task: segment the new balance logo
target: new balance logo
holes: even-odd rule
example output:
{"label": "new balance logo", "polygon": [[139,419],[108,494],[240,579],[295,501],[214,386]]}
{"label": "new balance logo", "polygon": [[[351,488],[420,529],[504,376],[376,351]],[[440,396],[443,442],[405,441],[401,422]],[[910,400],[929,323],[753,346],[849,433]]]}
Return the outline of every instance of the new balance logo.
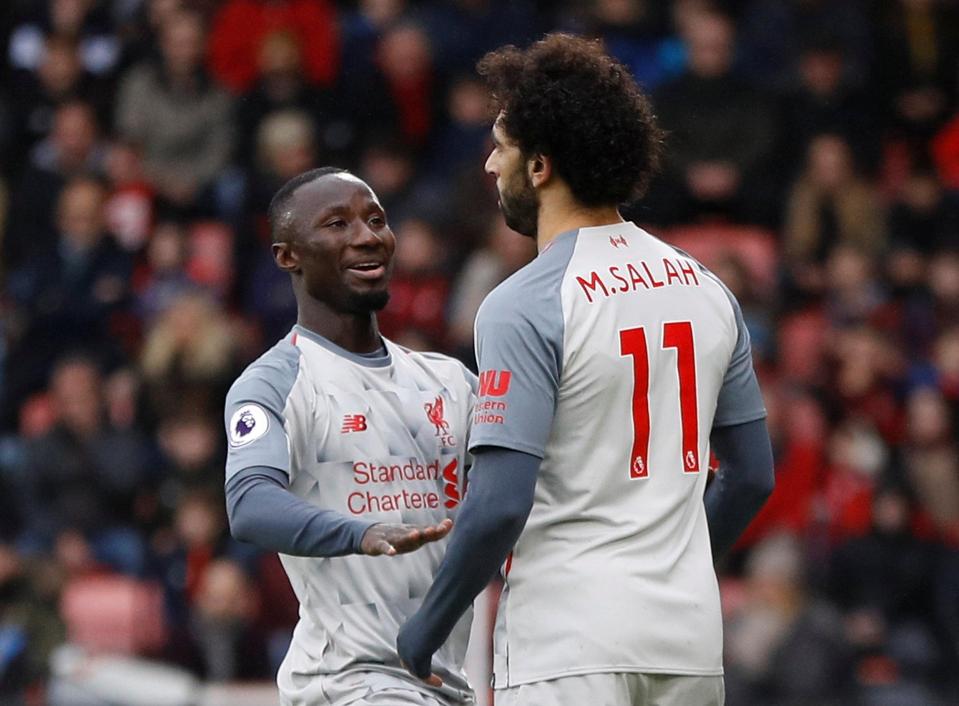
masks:
{"label": "new balance logo", "polygon": [[506,394],[509,388],[511,377],[511,372],[506,370],[488,370],[480,373],[479,378],[479,397],[494,396],[502,396]]}
{"label": "new balance logo", "polygon": [[350,414],[344,416],[341,429],[341,433],[360,432],[367,430],[366,416],[359,414]]}
{"label": "new balance logo", "polygon": [[624,248],[630,246],[624,236],[621,235],[617,237],[609,236],[609,240],[610,244],[618,249],[621,244]]}

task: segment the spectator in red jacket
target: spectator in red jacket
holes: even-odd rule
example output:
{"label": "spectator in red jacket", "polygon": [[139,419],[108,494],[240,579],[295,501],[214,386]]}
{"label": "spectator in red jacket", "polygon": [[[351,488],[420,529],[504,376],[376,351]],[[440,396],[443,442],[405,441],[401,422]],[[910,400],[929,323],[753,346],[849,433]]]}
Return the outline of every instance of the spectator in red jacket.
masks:
{"label": "spectator in red jacket", "polygon": [[340,46],[334,5],[326,0],[228,0],[214,19],[209,46],[209,69],[216,79],[236,93],[241,93],[251,89],[258,76],[257,60],[261,43],[265,37],[280,31],[286,31],[295,35],[304,49],[303,61],[306,74],[312,83],[328,86],[334,82],[339,68]]}

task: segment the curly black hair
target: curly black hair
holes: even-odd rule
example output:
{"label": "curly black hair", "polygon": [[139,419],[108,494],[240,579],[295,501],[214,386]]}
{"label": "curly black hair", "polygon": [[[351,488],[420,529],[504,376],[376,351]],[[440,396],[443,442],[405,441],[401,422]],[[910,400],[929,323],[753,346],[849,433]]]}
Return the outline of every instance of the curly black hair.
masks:
{"label": "curly black hair", "polygon": [[523,50],[511,45],[489,53],[478,62],[477,70],[492,90],[494,109],[502,114],[501,123],[508,136],[516,142],[524,156],[541,153],[551,157],[560,176],[569,186],[574,197],[585,206],[619,205],[635,200],[643,194],[659,163],[664,135],[657,125],[651,104],[625,67],[605,53],[600,42],[557,32]]}

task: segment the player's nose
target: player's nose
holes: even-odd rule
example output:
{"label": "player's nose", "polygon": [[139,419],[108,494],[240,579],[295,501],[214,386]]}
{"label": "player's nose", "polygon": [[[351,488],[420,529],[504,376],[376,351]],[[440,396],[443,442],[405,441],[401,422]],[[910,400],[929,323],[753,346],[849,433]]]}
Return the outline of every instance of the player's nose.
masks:
{"label": "player's nose", "polygon": [[494,152],[491,151],[484,165],[484,168],[487,173],[499,177],[494,163]]}
{"label": "player's nose", "polygon": [[353,244],[359,247],[377,245],[385,241],[385,233],[374,229],[364,222],[361,221],[354,233]]}

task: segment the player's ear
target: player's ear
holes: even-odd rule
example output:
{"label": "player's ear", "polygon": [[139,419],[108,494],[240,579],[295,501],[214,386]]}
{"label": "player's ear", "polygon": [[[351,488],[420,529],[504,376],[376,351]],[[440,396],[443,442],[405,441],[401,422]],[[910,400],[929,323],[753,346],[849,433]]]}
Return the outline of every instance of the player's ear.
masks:
{"label": "player's ear", "polygon": [[541,154],[534,154],[527,162],[527,169],[530,182],[534,187],[539,187],[545,184],[549,179],[552,173],[552,161],[549,156]]}
{"label": "player's ear", "polygon": [[281,270],[292,273],[298,272],[300,268],[298,256],[290,242],[278,242],[271,245],[275,263]]}

